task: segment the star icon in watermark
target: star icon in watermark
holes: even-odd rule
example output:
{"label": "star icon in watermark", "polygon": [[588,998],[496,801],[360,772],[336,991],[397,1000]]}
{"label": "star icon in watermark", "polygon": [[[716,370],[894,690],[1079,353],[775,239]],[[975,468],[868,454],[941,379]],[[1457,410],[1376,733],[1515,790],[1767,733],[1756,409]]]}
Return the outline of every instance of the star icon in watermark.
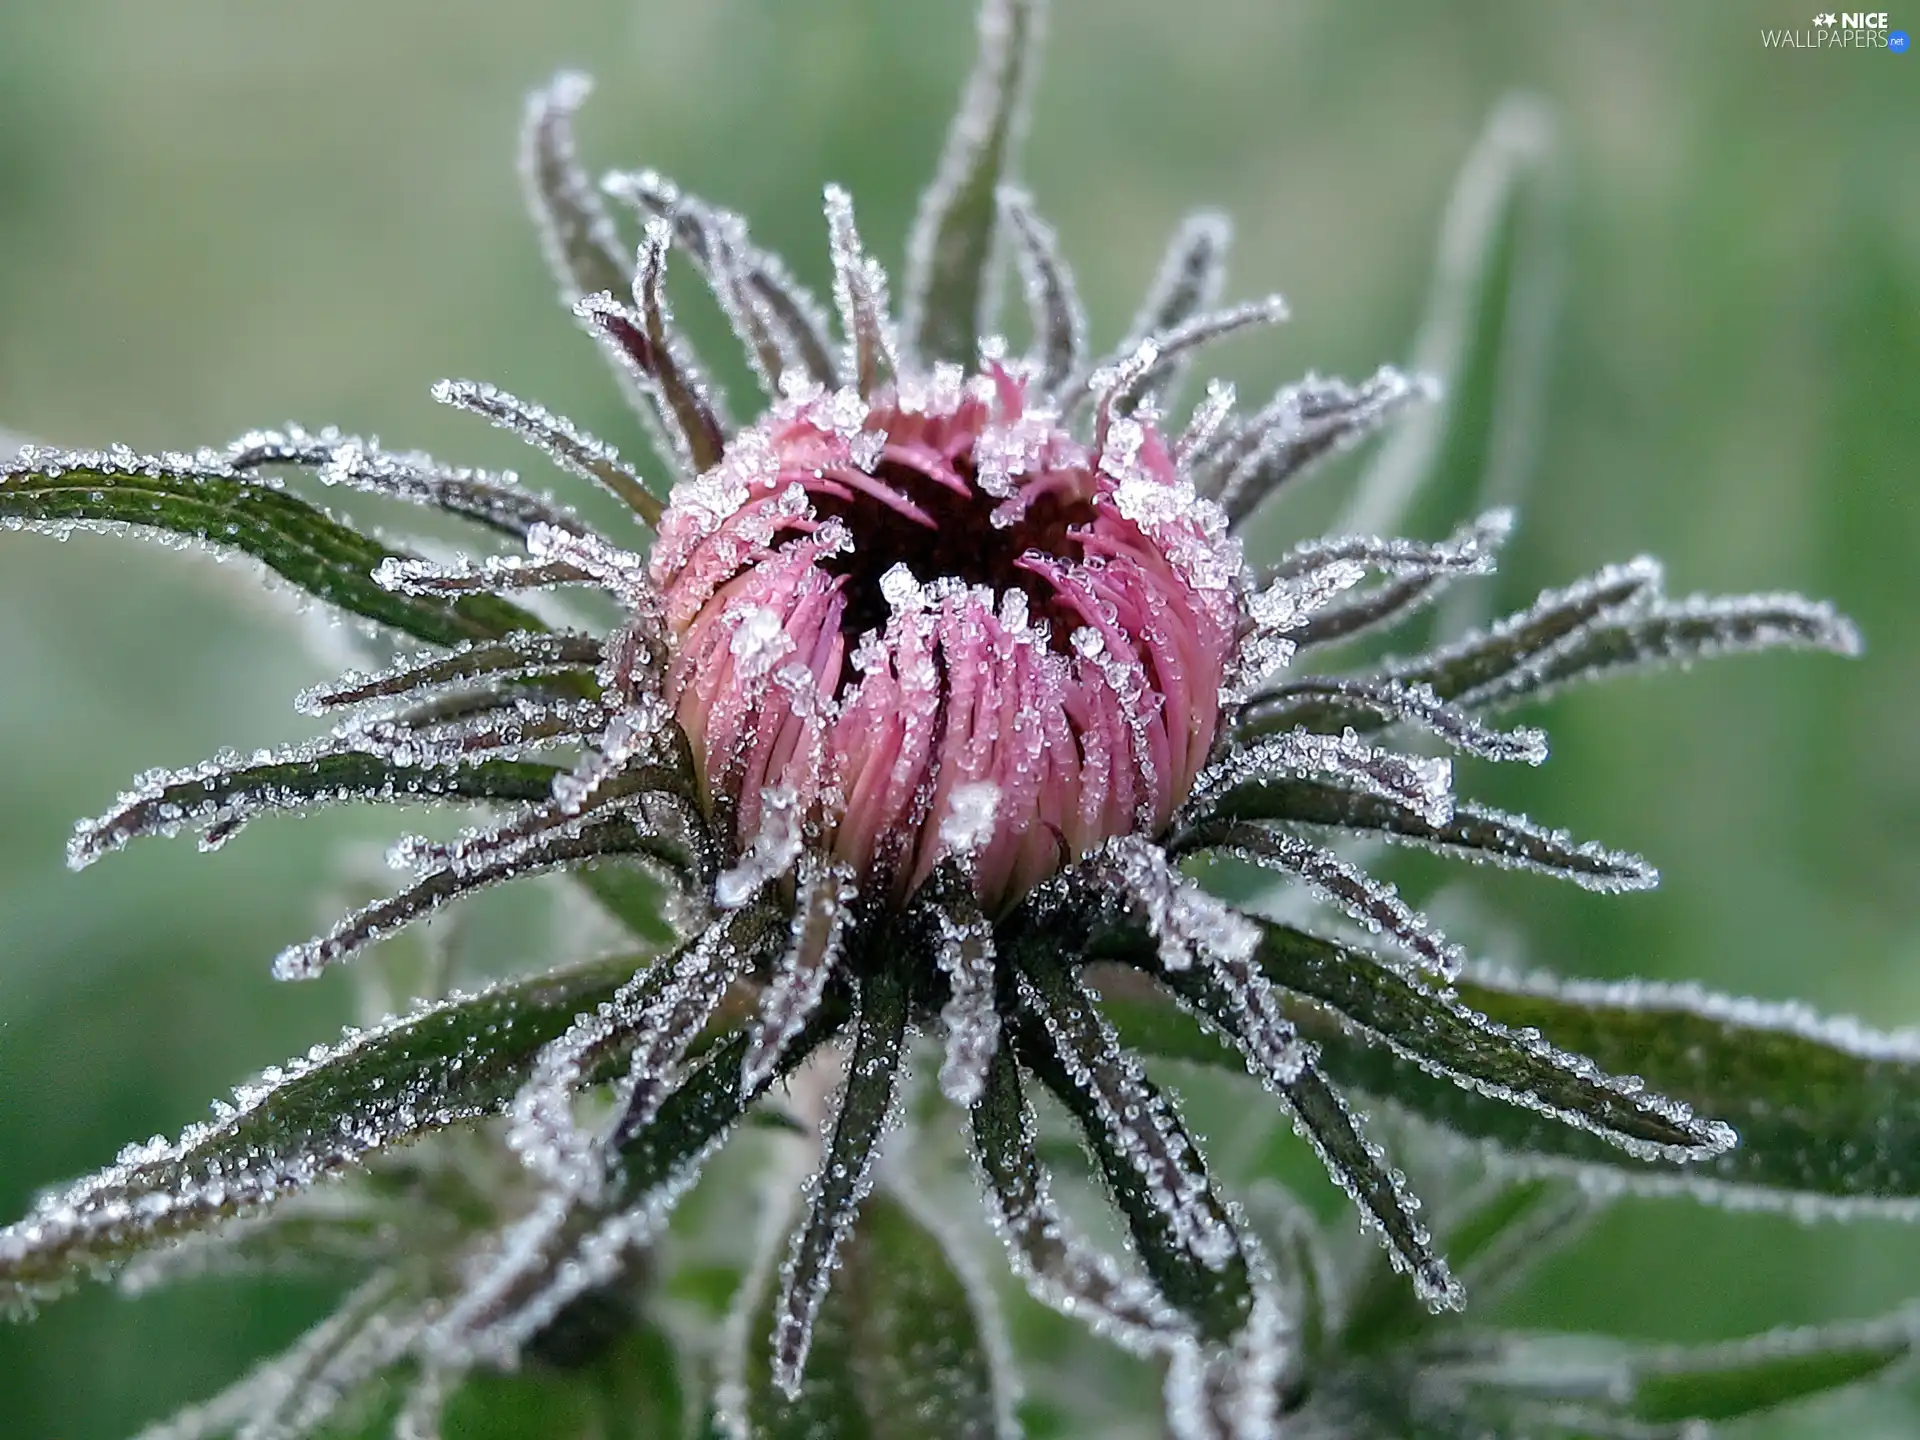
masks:
{"label": "star icon in watermark", "polygon": [[1830,27],[1838,23],[1834,12],[1824,12],[1813,17],[1812,23],[1819,27]]}

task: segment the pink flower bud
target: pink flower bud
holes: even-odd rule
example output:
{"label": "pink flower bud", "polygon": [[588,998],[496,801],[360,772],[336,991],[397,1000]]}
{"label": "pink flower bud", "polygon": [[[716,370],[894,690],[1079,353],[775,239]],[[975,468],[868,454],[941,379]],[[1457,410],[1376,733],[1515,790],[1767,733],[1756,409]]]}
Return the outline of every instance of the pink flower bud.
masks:
{"label": "pink flower bud", "polygon": [[1239,555],[1217,508],[1197,496],[1145,419],[1112,421],[1100,450],[1076,440],[1049,411],[1026,408],[1024,379],[994,363],[969,379],[947,365],[863,399],[851,390],[794,392],[732,441],[722,462],[673,492],[651,563],[675,645],[666,691],[689,738],[710,808],[743,852],[762,828],[765,793],[797,796],[815,844],[903,899],[948,855],[970,868],[982,903],[995,912],[1109,837],[1164,827],[1210,751],[1220,718],[1220,689],[1237,645]]}

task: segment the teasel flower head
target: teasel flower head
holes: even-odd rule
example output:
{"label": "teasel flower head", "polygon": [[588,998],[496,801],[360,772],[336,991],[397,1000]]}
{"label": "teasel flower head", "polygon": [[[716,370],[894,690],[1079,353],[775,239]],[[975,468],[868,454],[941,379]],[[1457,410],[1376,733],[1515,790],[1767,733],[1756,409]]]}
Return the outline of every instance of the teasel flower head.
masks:
{"label": "teasel flower head", "polygon": [[[442,382],[435,398],[511,430],[633,511],[632,530],[609,535],[515,481],[326,431],[259,432],[195,456],[28,452],[0,484],[16,524],[145,524],[247,551],[299,587],[433,648],[302,697],[336,727],[313,744],[147,777],[72,842],[80,866],[144,834],[197,827],[211,847],[262,813],[350,800],[480,803],[489,816],[452,839],[406,840],[394,857],[415,877],[279,957],[280,976],[310,977],[493,882],[565,870],[659,940],[661,922],[636,868],[673,896],[662,954],[570,970],[393,1020],[258,1086],[216,1123],[102,1172],[0,1236],[0,1267],[20,1293],[206,1217],[260,1216],[291,1192],[453,1122],[500,1115],[525,1197],[488,1243],[426,1275],[398,1264],[358,1318],[363,1371],[405,1363],[418,1377],[408,1423],[426,1426],[452,1376],[517,1361],[649,1246],[719,1140],[783,1077],[832,1084],[800,1221],[743,1304],[775,1396],[801,1397],[817,1321],[903,1108],[912,1037],[937,1040],[939,1088],[962,1110],[990,1216],[1033,1295],[1168,1365],[1169,1420],[1178,1435],[1272,1436],[1299,1370],[1292,1293],[1113,1017],[1185,1013],[1230,1050],[1295,1121],[1426,1306],[1456,1308],[1464,1297],[1409,1192],[1321,1062],[1336,1037],[1363,1036],[1433,1075],[1567,1124],[1649,1166],[1698,1163],[1734,1144],[1729,1126],[1471,1008],[1454,989],[1462,950],[1341,845],[1354,834],[1542,872],[1600,891],[1652,885],[1648,864],[1456,796],[1451,755],[1540,764],[1545,738],[1494,717],[1540,691],[1627,666],[1779,645],[1853,651],[1853,630],[1827,607],[1784,595],[1672,602],[1650,560],[1609,568],[1493,626],[1409,657],[1345,670],[1322,660],[1491,569],[1511,516],[1495,509],[1434,542],[1340,535],[1249,564],[1236,529],[1307,468],[1434,394],[1434,382],[1387,367],[1356,384],[1312,376],[1242,413],[1221,383],[1183,411],[1181,382],[1206,343],[1285,318],[1277,297],[1220,307],[1227,227],[1213,215],[1183,225],[1129,334],[1107,355],[1092,353],[1069,265],[1010,170],[1040,21],[1038,0],[986,0],[979,63],[911,239],[899,309],[842,190],[825,192],[832,315],[728,212],[647,171],[588,180],[570,138],[585,82],[565,75],[531,101],[522,156],[532,206],[573,315],[607,354],[672,476],[658,489],[614,448],[540,406],[476,382]],[[399,553],[334,521],[273,478],[289,474],[441,508],[494,533],[496,547],[450,563]],[[1036,1144],[1035,1085],[1071,1115],[1126,1225],[1132,1256],[1104,1253],[1072,1231]],[[736,423],[676,323],[665,294],[669,265],[697,271],[737,333],[764,393]],[[323,1139],[237,1142],[285,1089],[374,1062],[395,1085]],[[1320,906],[1317,929],[1272,919],[1215,896],[1187,868],[1210,856],[1265,866]],[[584,585],[609,594],[621,618],[605,633],[539,621],[510,594]],[[491,1003],[530,1016],[506,1052],[434,1050],[421,1039]],[[1023,281],[1025,350],[999,336],[995,280],[1009,259]],[[721,1390],[725,1425],[758,1434],[748,1360]],[[610,1084],[612,1111],[590,1119],[578,1096]],[[130,1197],[171,1185],[149,1214]]]}

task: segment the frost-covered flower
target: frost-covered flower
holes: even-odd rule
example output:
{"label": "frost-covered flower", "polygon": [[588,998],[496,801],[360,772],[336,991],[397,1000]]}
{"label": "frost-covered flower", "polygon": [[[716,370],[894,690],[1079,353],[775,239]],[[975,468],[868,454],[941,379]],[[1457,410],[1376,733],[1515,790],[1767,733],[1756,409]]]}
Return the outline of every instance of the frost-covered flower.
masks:
{"label": "frost-covered flower", "polygon": [[[343,800],[481,802],[489,817],[452,840],[410,839],[395,855],[415,878],[279,958],[281,976],[311,976],[490,883],[564,869],[657,939],[661,916],[636,867],[672,893],[670,942],[655,959],[600,962],[390,1021],[252,1089],[210,1125],[136,1152],[0,1235],[0,1276],[19,1290],[211,1217],[263,1213],[287,1193],[434,1128],[499,1112],[520,1167],[495,1238],[454,1264],[393,1270],[347,1318],[365,1374],[405,1362],[420,1377],[407,1423],[424,1427],[451,1377],[516,1361],[651,1242],[717,1142],[781,1076],[843,1072],[770,1306],[771,1383],[798,1396],[827,1289],[902,1108],[912,1037],[936,1037],[942,1091],[964,1110],[991,1217],[1033,1294],[1142,1353],[1168,1356],[1169,1419],[1179,1435],[1270,1436],[1293,1356],[1291,1294],[1111,1017],[1195,1015],[1288,1110],[1428,1306],[1457,1307],[1463,1297],[1406,1190],[1320,1063],[1331,1035],[1364,1037],[1468,1089],[1568,1122],[1646,1162],[1696,1161],[1733,1144],[1729,1127],[1469,1008],[1452,989],[1461,950],[1340,845],[1355,833],[1535,870],[1603,891],[1651,885],[1647,864],[1455,796],[1447,752],[1539,764],[1543,736],[1487,717],[1546,688],[1631,664],[1782,644],[1852,651],[1847,622],[1795,596],[1669,602],[1652,561],[1610,568],[1489,628],[1409,658],[1329,671],[1321,656],[1491,569],[1510,517],[1496,510],[1436,542],[1350,536],[1301,543],[1268,566],[1248,563],[1234,529],[1300,472],[1432,391],[1390,367],[1359,384],[1310,377],[1243,415],[1223,384],[1170,424],[1192,352],[1216,337],[1283,318],[1276,298],[1216,309],[1227,232],[1212,216],[1183,226],[1131,334],[1106,358],[1091,356],[1070,272],[1026,194],[1006,182],[1032,47],[1037,0],[987,0],[981,62],[910,244],[901,314],[840,190],[825,198],[837,326],[733,215],[642,171],[591,184],[574,158],[569,122],[587,87],[567,76],[533,100],[524,149],[530,195],[573,313],[610,356],[676,476],[665,502],[612,446],[492,386],[444,381],[435,397],[514,431],[633,510],[632,532],[608,536],[510,477],[451,467],[331,432],[262,432],[194,457],[28,453],[0,481],[12,521],[153,525],[247,551],[302,588],[435,648],[304,696],[308,711],[344,717],[316,743],[147,777],[72,843],[77,866],[144,834],[195,827],[217,845],[259,813]],[[439,507],[492,530],[505,546],[447,564],[395,552],[338,524],[268,477],[285,472]],[[1076,1235],[1052,1196],[1028,1090],[1037,1084],[1071,1114],[1127,1225],[1133,1256],[1107,1255]],[[669,260],[700,272],[765,387],[751,422],[734,423],[677,329],[663,293]],[[1246,860],[1296,882],[1331,918],[1316,932],[1225,902],[1187,873],[1205,855]],[[278,1096],[357,1066],[381,1079],[335,1127],[288,1142]],[[621,617],[608,633],[542,623],[506,594],[580,585],[605,591]],[[997,336],[992,273],[1006,247],[1025,281],[1027,351]],[[612,1112],[590,1119],[577,1097],[610,1082]],[[621,238],[610,199],[638,218],[638,251]],[[725,1423],[754,1428],[738,1376]],[[462,1028],[490,1004],[520,1027]]]}
{"label": "frost-covered flower", "polygon": [[1041,880],[1115,836],[1163,830],[1206,759],[1218,729],[1221,686],[1240,639],[1239,557],[1217,508],[1197,498],[1154,428],[1113,411],[1146,362],[1106,373],[1098,383],[1096,442],[1084,445],[1029,393],[1040,380],[995,359],[971,379],[947,362],[862,394],[808,383],[731,441],[723,460],[672,495],[651,560],[674,649],[666,684],[711,807],[736,838],[755,837],[753,876],[772,874],[805,827],[864,890],[905,900],[946,860],[963,867],[988,911],[1000,914]]}

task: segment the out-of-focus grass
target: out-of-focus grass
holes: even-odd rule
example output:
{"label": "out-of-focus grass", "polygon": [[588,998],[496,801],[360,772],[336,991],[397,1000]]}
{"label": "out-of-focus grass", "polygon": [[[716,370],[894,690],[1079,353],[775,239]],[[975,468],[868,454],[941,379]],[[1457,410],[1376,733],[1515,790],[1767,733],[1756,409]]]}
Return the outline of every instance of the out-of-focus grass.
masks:
{"label": "out-of-focus grass", "polygon": [[[1684,977],[1899,1023],[1920,1022],[1920,607],[1915,604],[1920,512],[1910,492],[1920,370],[1920,61],[1879,52],[1765,52],[1759,29],[1805,22],[1784,0],[1710,6],[1060,0],[1026,172],[1077,262],[1101,335],[1115,335],[1179,213],[1215,201],[1237,213],[1239,293],[1284,288],[1298,317],[1282,334],[1220,357],[1246,394],[1310,367],[1351,373],[1406,354],[1449,176],[1496,97],[1526,86],[1556,107],[1568,150],[1567,284],[1539,462],[1502,598],[1645,548],[1668,559],[1676,588],[1796,587],[1839,599],[1870,638],[1862,664],[1784,656],[1568,697],[1551,707],[1556,756],[1542,773],[1480,777],[1499,799],[1656,858],[1667,878],[1658,895],[1606,901],[1493,875],[1471,882],[1537,963],[1576,974]],[[740,210],[813,281],[823,277],[819,184],[849,183],[875,248],[897,248],[971,43],[965,3],[559,0],[552,4],[259,6],[232,0],[71,0],[0,7],[0,425],[63,442],[187,446],[293,416],[485,461],[510,458],[498,440],[425,400],[439,375],[491,377],[620,440],[631,434],[592,352],[555,307],[518,205],[510,158],[521,93],[563,63],[591,67],[602,83],[584,126],[597,162],[656,165]],[[0,1210],[16,1214],[36,1187],[107,1159],[125,1138],[178,1128],[245,1071],[330,1034],[346,1008],[338,986],[272,987],[265,959],[312,922],[330,848],[378,821],[265,826],[215,858],[155,842],[77,878],[59,867],[65,829],[138,769],[297,734],[285,697],[326,670],[276,608],[238,604],[248,576],[125,541],[0,539]],[[1625,1207],[1516,1303],[1522,1319],[1684,1339],[1859,1311],[1920,1291],[1920,1242],[1886,1226],[1841,1231],[1650,1204]],[[0,1334],[0,1435],[103,1440],[214,1386],[297,1325],[317,1296],[294,1288],[210,1285],[131,1303],[97,1290]],[[1769,1429],[1770,1435],[1909,1435],[1920,1423],[1911,1387]]]}

